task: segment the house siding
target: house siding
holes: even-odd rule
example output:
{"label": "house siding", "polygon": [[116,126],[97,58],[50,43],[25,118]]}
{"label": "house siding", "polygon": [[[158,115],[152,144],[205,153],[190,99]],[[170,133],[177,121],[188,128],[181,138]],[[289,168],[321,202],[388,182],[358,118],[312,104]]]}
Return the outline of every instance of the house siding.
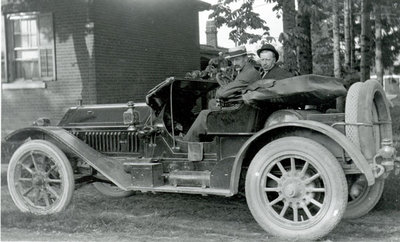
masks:
{"label": "house siding", "polygon": [[188,71],[199,69],[200,61],[198,27],[198,10],[189,5],[191,1],[171,0],[120,0],[114,1],[98,0],[95,5],[95,46],[97,96],[98,103],[107,103],[126,102],[130,100],[143,102],[147,91],[169,76],[182,76]]}
{"label": "house siding", "polygon": [[31,125],[33,121],[40,117],[49,117],[53,124],[57,124],[67,109],[77,104],[78,100],[82,100],[83,104],[128,102],[128,100],[143,101],[147,91],[169,76],[182,76],[188,71],[199,69],[200,61],[198,27],[198,8],[196,1],[168,0],[59,0],[55,1],[39,0],[26,0],[20,1],[2,0],[2,14],[21,12],[30,12],[53,13],[54,36],[57,80],[46,82],[46,88],[34,89],[8,89],[2,88],[2,113],[1,117],[2,127],[2,137],[14,130]]}
{"label": "house siding", "polygon": [[82,0],[72,0],[68,1],[46,1],[43,3],[40,1],[25,1],[17,4],[2,1],[2,15],[15,12],[31,12],[35,11],[43,13],[50,12],[53,14],[54,33],[57,80],[46,82],[46,88],[32,89],[2,89],[2,113],[1,117],[2,127],[2,137],[14,130],[23,127],[31,125],[34,120],[40,117],[46,117],[50,118],[53,124],[57,124],[64,114],[68,107],[75,105],[79,99],[83,99],[87,103],[96,103],[95,87],[94,64],[90,59],[87,54],[93,46],[93,34],[85,34],[85,26],[88,20],[88,5],[86,1]]}

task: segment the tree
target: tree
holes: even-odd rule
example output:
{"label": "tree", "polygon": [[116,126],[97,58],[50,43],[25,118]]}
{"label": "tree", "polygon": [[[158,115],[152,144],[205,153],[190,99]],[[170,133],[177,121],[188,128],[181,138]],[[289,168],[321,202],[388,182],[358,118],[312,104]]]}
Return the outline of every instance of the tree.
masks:
{"label": "tree", "polygon": [[[333,15],[332,13],[333,31],[333,43],[334,69],[334,76],[337,78],[341,78],[341,74],[340,53],[340,46],[339,25],[339,11],[338,0],[331,0]],[[340,97],[336,99],[336,106],[339,112],[343,112],[344,110],[344,97]]]}
{"label": "tree", "polygon": [[[281,2],[283,29],[283,33],[280,34],[279,40],[283,45],[283,50],[284,68],[292,73],[297,73],[297,64],[296,49],[294,31],[296,27],[296,19],[295,0],[282,0]],[[278,5],[279,7],[279,2]]]}
{"label": "tree", "polygon": [[382,85],[383,83],[383,70],[382,59],[382,55],[381,26],[381,8],[380,3],[376,2],[375,1],[373,5],[374,9],[375,21],[375,67],[377,79]]}
{"label": "tree", "polygon": [[397,59],[400,53],[400,16],[400,3],[395,1],[387,0],[380,0],[381,13],[382,43],[382,60],[383,68],[388,69],[386,68],[392,67],[394,63]]}
{"label": "tree", "polygon": [[296,26],[297,30],[296,33],[298,38],[297,49],[297,58],[298,68],[301,74],[308,74],[312,73],[312,62],[311,39],[311,21],[310,6],[310,2],[306,0],[298,1],[298,11],[296,17]]}
{"label": "tree", "polygon": [[352,41],[351,37],[351,1],[349,0],[344,0],[344,27],[345,47],[344,64],[346,70],[350,70],[351,66],[351,53],[352,49],[351,42]]}
{"label": "tree", "polygon": [[[232,4],[240,2],[237,0],[218,0],[218,3],[210,7],[213,11],[209,16],[209,18],[213,18],[216,23],[216,27],[219,28],[224,25],[233,28],[229,35],[229,38],[234,41],[236,45],[240,45],[250,43],[254,43],[262,39],[266,39],[268,42],[269,29],[265,21],[260,18],[258,14],[253,12],[253,5],[255,0],[244,0],[242,4],[235,10],[232,10]],[[306,42],[306,46],[310,46],[310,39],[306,38],[304,34],[299,35],[298,27],[296,25],[296,19],[295,0],[263,0],[267,3],[276,3],[274,9],[275,11],[282,10],[284,33],[281,34],[279,38],[283,45],[284,52],[283,56],[284,60],[284,68],[293,73],[298,73],[298,65],[297,56],[300,49],[302,55],[305,49],[309,55],[307,63],[305,60],[303,66],[310,69],[303,73],[311,73],[311,69],[312,65],[309,60],[311,55],[310,48],[295,48],[301,43],[302,47]],[[248,32],[256,29],[261,29],[265,32],[259,35]]]}
{"label": "tree", "polygon": [[[282,10],[284,31],[278,39],[283,43],[284,55],[284,65],[287,70],[304,74],[315,72],[320,74],[340,76],[344,75],[351,76],[352,82],[359,74],[361,82],[367,80],[370,76],[372,49],[376,52],[376,61],[375,66],[379,76],[384,68],[392,67],[400,52],[400,2],[391,0],[376,0],[373,4],[369,0],[331,0],[334,5],[326,4],[326,0],[263,0],[268,3],[276,3],[274,10]],[[233,29],[229,37],[238,44],[253,43],[269,35],[266,22],[259,18],[259,14],[252,13],[255,0],[220,0],[213,7],[214,12],[209,16],[215,18],[219,27],[225,24]],[[251,34],[246,31],[257,28],[261,28],[265,31],[260,35]],[[344,42],[340,42],[341,37],[340,24],[342,16],[344,24]],[[370,17],[373,5],[375,9],[374,13],[382,18],[376,18],[371,24]],[[229,6],[234,3],[241,4],[238,9],[232,10]],[[360,49],[356,50],[355,45],[357,38]],[[295,1],[298,1],[298,11],[295,10]],[[344,15],[340,11],[343,2]],[[358,69],[359,64],[360,73],[354,73]],[[340,73],[343,68],[347,73]],[[342,51],[340,46],[346,46]],[[344,62],[339,61],[344,57]],[[377,13],[381,9],[381,14]],[[356,16],[356,12],[361,14]]]}
{"label": "tree", "polygon": [[349,35],[350,43],[350,70],[354,70],[355,60],[355,43],[354,38],[355,34],[354,25],[354,18],[353,9],[354,9],[352,0],[348,0],[349,2],[348,6],[349,8],[349,28],[350,28],[349,32],[350,36]]}
{"label": "tree", "polygon": [[339,25],[338,0],[331,0],[332,5],[332,9],[333,15],[332,13],[333,31],[333,43],[334,43],[333,47],[334,67],[334,74],[336,78],[340,78],[341,76],[340,54],[340,42],[339,29]]}
{"label": "tree", "polygon": [[370,49],[369,47],[371,26],[370,28],[369,2],[369,0],[361,0],[361,34],[360,38],[361,56],[360,67],[361,81],[363,82],[370,78],[370,70],[369,53]]}
{"label": "tree", "polygon": [[[218,0],[218,4],[212,5],[211,9],[214,11],[209,15],[209,18],[214,18],[217,28],[219,28],[225,24],[228,27],[233,29],[229,34],[229,39],[233,40],[236,45],[241,45],[249,43],[254,43],[262,39],[263,36],[269,36],[269,28],[264,20],[260,18],[259,14],[253,12],[253,5],[255,0],[244,0],[240,7],[234,10],[231,9],[231,3],[235,3],[239,0]],[[261,35],[248,32],[251,30],[256,30],[258,29],[264,30]]]}

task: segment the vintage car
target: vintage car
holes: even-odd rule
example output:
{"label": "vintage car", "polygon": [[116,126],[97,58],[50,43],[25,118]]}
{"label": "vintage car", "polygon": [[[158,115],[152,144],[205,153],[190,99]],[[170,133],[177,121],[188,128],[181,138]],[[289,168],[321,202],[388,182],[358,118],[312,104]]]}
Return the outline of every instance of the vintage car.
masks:
{"label": "vintage car", "polygon": [[[202,137],[202,142],[188,142],[181,140],[200,111],[208,108],[208,102],[218,85],[215,81],[168,78],[150,91],[146,97],[146,103],[138,103],[95,105],[79,105],[68,110],[57,126],[51,126],[49,120],[42,118],[38,119],[33,126],[17,130],[6,137],[7,142],[20,143],[10,160],[8,171],[8,187],[13,200],[20,211],[43,215],[56,213],[66,209],[75,189],[91,182],[103,194],[114,197],[130,196],[135,192],[166,192],[224,196],[228,197],[244,193],[250,210],[254,218],[265,231],[279,237],[293,239],[317,239],[326,235],[344,218],[355,218],[365,215],[378,203],[383,191],[385,178],[394,170],[398,170],[399,164],[392,143],[392,126],[388,103],[381,85],[375,81],[353,84],[347,92],[343,113],[334,108],[336,96],[302,92],[289,96],[278,93],[269,100],[257,100],[258,105],[249,105],[239,102],[212,110],[207,117],[207,133]],[[305,75],[281,80],[276,83],[304,83],[304,90],[311,90],[311,86],[322,86],[322,83],[341,82],[334,78],[315,75]]]}

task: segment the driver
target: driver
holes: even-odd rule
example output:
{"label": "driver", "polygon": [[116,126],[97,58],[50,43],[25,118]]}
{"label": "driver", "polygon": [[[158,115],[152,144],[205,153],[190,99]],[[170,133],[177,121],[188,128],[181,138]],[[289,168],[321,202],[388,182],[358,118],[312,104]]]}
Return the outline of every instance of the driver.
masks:
{"label": "driver", "polygon": [[[234,80],[234,81],[220,87],[216,92],[216,98],[226,100],[236,98],[241,95],[241,91],[245,88],[250,84],[260,79],[261,78],[260,74],[249,61],[249,60],[245,46],[241,46],[237,47],[228,49],[228,55],[226,58],[231,60],[232,63],[238,74]],[[207,110],[202,110],[183,139],[183,140],[193,142],[200,142],[200,135],[205,135],[207,130],[206,121],[207,117],[211,110],[209,109]]]}

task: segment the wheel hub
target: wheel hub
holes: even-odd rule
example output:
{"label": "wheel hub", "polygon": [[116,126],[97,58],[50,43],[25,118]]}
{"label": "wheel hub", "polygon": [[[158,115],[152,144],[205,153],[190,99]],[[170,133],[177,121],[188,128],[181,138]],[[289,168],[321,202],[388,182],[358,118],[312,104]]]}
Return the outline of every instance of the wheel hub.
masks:
{"label": "wheel hub", "polygon": [[45,185],[45,176],[39,173],[35,173],[37,174],[34,174],[32,181],[34,187],[41,187]]}
{"label": "wheel hub", "polygon": [[283,191],[284,195],[289,198],[293,198],[298,197],[301,193],[301,187],[296,184],[292,183],[285,186],[284,185]]}
{"label": "wheel hub", "polygon": [[290,176],[288,175],[284,177],[283,176],[282,190],[281,188],[282,194],[288,201],[293,202],[298,202],[302,201],[305,196],[306,192],[306,185],[303,180],[298,177],[298,176],[294,175]]}

